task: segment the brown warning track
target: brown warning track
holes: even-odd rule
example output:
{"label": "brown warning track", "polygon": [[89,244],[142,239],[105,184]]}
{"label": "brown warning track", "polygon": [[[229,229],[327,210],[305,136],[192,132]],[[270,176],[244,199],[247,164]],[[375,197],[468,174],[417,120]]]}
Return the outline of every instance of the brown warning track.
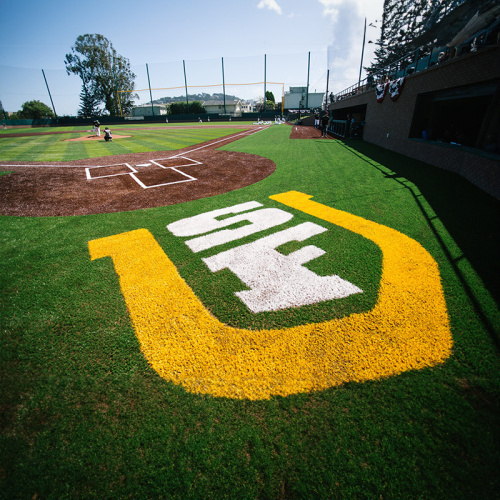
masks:
{"label": "brown warning track", "polygon": [[[311,126],[297,125],[292,125],[292,128],[290,136],[291,139],[321,139],[321,131]],[[328,135],[327,139],[332,139],[332,137]]]}
{"label": "brown warning track", "polygon": [[[0,214],[12,216],[64,216],[119,212],[170,205],[224,193],[253,184],[272,174],[277,166],[271,160],[255,155],[234,152],[216,151],[219,147],[242,137],[241,132],[180,150],[119,155],[60,163],[22,162],[9,162],[5,165],[0,164],[0,171],[8,171],[13,173],[0,176]],[[162,166],[149,162],[183,155],[187,157],[157,162]],[[88,169],[91,179],[87,178],[87,167],[102,167]]]}

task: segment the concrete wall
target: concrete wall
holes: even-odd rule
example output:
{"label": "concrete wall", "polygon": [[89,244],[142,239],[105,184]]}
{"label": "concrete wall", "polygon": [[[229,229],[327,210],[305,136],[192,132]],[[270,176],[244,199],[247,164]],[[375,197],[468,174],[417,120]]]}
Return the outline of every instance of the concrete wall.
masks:
{"label": "concrete wall", "polygon": [[424,93],[500,79],[500,46],[493,46],[448,61],[415,74],[407,76],[400,97],[394,102],[387,93],[382,103],[377,103],[374,90],[350,97],[329,106],[330,111],[345,111],[356,106],[366,106],[365,124],[363,138],[364,140],[436,166],[458,173],[485,191],[500,199],[500,158],[482,152],[469,150],[461,147],[414,139],[408,139],[418,95]]}

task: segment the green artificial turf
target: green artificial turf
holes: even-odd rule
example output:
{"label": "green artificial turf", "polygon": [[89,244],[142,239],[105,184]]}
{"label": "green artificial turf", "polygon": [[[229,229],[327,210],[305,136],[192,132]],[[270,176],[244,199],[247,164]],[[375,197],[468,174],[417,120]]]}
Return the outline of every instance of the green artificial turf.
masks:
{"label": "green artificial turf", "polygon": [[[12,137],[0,137],[0,162],[15,161],[61,162],[82,159],[152,151],[166,151],[179,149],[239,132],[241,129],[225,128],[213,128],[203,127],[201,125],[184,130],[180,133],[172,127],[160,125],[160,129],[149,127],[132,128],[123,126],[112,127],[115,135],[130,135],[130,137],[116,139],[111,142],[105,142],[103,138],[97,141],[66,141],[70,139],[88,136],[89,132],[84,131],[81,127],[68,127],[57,129],[69,133],[59,134]],[[52,131],[44,128],[41,132]],[[27,130],[33,133],[33,128]]]}
{"label": "green artificial turf", "polygon": [[[72,217],[0,217],[0,327],[2,342],[0,353],[0,498],[377,498],[498,499],[500,389],[498,255],[499,202],[456,175],[359,141],[289,140],[290,127],[275,126],[221,148],[265,156],[277,163],[275,173],[258,183],[233,192],[178,205],[130,212]],[[272,313],[251,314],[233,295],[243,286],[230,272],[211,273],[200,259],[210,252],[195,253],[165,228],[170,223],[197,214],[253,200],[294,214],[287,227],[306,221],[325,223],[270,200],[268,196],[292,190],[312,195],[316,201],[396,229],[421,243],[439,264],[454,341],[453,354],[443,365],[364,383],[350,383],[319,392],[257,401],[235,400],[192,394],[158,376],[142,356],[110,258],[89,260],[88,241],[141,228],[149,230],[202,301],[221,321],[243,328],[285,327],[369,310],[377,298],[381,253],[372,242],[337,227],[328,227],[329,239],[321,235],[310,241],[326,250],[329,258],[320,257],[306,265],[319,274],[337,273],[365,290],[361,296]],[[147,131],[133,142],[140,149],[168,143],[173,148],[208,139],[190,130],[172,131],[172,137],[162,142],[155,131]],[[13,145],[17,159],[30,160],[53,142],[37,137],[37,144]],[[274,231],[269,230],[237,242],[246,244]],[[297,249],[290,244],[279,249],[286,253]]]}

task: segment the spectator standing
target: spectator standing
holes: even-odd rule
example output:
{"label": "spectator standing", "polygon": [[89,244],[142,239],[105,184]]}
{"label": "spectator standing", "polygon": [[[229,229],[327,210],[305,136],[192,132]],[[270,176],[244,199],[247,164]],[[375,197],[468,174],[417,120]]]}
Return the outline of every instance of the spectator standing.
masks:
{"label": "spectator standing", "polygon": [[326,114],[322,117],[321,122],[322,137],[327,137],[327,134],[329,119],[328,113],[324,113]]}

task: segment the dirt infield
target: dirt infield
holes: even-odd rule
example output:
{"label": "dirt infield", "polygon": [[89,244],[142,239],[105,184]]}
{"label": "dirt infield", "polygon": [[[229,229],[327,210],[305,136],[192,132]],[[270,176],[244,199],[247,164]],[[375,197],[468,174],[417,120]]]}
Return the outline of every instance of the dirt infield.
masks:
{"label": "dirt infield", "polygon": [[[67,216],[117,212],[171,205],[224,193],[256,183],[275,172],[275,164],[271,160],[254,155],[216,150],[220,146],[241,138],[242,132],[177,151],[153,152],[112,156],[61,163],[31,163],[11,162],[7,165],[0,165],[0,171],[14,172],[0,177],[0,214],[12,216]],[[290,138],[298,139],[320,138],[320,132],[312,127],[291,126]],[[247,133],[253,133],[252,127]]]}

